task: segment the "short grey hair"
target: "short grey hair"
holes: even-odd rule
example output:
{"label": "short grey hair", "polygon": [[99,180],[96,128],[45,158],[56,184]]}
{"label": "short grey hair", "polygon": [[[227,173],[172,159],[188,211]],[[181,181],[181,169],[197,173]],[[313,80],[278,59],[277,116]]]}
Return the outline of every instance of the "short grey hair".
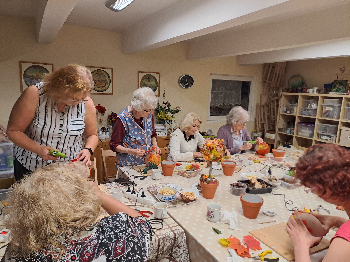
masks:
{"label": "short grey hair", "polygon": [[155,95],[153,90],[151,88],[147,87],[143,87],[138,89],[133,92],[133,97],[131,101],[131,106],[137,111],[142,111],[146,109],[154,109],[157,107],[158,99]]}
{"label": "short grey hair", "polygon": [[187,132],[190,126],[192,126],[195,120],[198,120],[200,123],[201,124],[202,122],[199,116],[194,112],[190,112],[183,116],[182,120],[181,118],[180,126],[180,130],[183,131]]}
{"label": "short grey hair", "polygon": [[232,124],[236,124],[237,122],[240,118],[243,119],[249,120],[249,112],[244,109],[240,106],[234,106],[230,111],[228,115],[227,116],[227,124],[231,126]]}

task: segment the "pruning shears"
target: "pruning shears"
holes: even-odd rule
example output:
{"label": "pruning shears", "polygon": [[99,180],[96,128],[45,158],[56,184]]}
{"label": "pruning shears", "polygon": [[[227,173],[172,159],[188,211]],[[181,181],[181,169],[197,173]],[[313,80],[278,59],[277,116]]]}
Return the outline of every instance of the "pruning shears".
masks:
{"label": "pruning shears", "polygon": [[273,252],[270,250],[266,250],[259,254],[259,257],[252,257],[253,259],[263,261],[270,261],[268,262],[272,261],[276,262],[280,260],[279,259],[278,257],[272,258],[266,258],[264,257],[268,254],[272,254]]}
{"label": "pruning shears", "polygon": [[53,156],[58,156],[56,157],[66,158],[67,156],[66,155],[62,153],[57,150],[52,149],[48,152]]}

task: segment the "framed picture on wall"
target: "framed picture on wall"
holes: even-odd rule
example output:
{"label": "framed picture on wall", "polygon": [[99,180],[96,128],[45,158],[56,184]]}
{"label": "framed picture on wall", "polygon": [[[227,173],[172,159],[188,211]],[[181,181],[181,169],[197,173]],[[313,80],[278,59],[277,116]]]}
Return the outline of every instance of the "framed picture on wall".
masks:
{"label": "framed picture on wall", "polygon": [[113,95],[113,68],[100,67],[90,66],[86,66],[91,72],[94,82],[94,87],[92,91],[91,90],[91,94],[108,95]]}
{"label": "framed picture on wall", "polygon": [[152,89],[155,93],[155,94],[158,98],[160,95],[160,73],[158,72],[148,72],[138,71],[138,88],[144,87],[148,87]]}
{"label": "framed picture on wall", "polygon": [[21,80],[20,85],[20,89],[22,93],[28,86],[34,85],[42,81],[40,80],[46,75],[44,74],[52,73],[53,71],[53,64],[45,63],[33,62],[21,61],[19,62],[20,72],[20,78]]}

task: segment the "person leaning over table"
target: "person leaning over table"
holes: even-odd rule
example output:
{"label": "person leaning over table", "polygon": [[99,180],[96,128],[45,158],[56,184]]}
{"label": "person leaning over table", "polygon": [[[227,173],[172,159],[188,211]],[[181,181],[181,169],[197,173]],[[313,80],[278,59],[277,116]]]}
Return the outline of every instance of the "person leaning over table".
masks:
{"label": "person leaning over table", "polygon": [[[342,206],[350,218],[350,152],[339,146],[334,144],[319,144],[311,147],[306,150],[303,156],[300,157],[296,165],[296,178],[300,180],[302,185],[309,188],[312,193],[329,203]],[[327,234],[331,227],[339,228],[332,239],[327,253],[322,261],[325,262],[346,262],[350,261],[350,220],[345,218],[334,216],[316,214],[312,214],[321,221]],[[295,262],[310,262],[309,248],[319,243],[322,238],[313,237],[309,232],[305,225],[296,216],[295,220],[292,215],[288,221],[286,229],[290,236],[294,246]]]}
{"label": "person leaning over table", "polygon": [[49,154],[50,149],[55,149],[65,154],[68,160],[78,159],[87,165],[91,165],[90,158],[98,143],[96,114],[95,106],[92,100],[89,96],[93,86],[93,81],[91,73],[86,67],[75,64],[70,64],[56,70],[51,74],[46,75],[42,81],[34,86],[29,86],[21,95],[13,107],[10,116],[7,129],[7,133],[10,140],[15,144],[14,151],[14,174],[17,181],[23,178],[24,175],[33,172],[36,168],[47,165],[59,158]]}
{"label": "person leaning over table", "polygon": [[[256,144],[253,145],[247,141],[252,140],[246,127],[246,123],[249,118],[249,113],[244,109],[240,106],[234,106],[230,111],[227,117],[227,124],[220,127],[217,133],[217,138],[223,139],[226,147],[230,154],[235,154],[245,150],[254,149]],[[258,143],[262,143],[263,139],[258,136],[257,141]]]}
{"label": "person leaning over table", "polygon": [[134,91],[130,106],[125,109],[119,114],[115,123],[110,142],[110,147],[112,151],[116,152],[116,165],[119,166],[140,165],[144,163],[144,156],[147,150],[154,148],[156,153],[160,153],[160,149],[157,145],[157,136],[154,124],[154,119],[153,110],[157,107],[158,99],[151,88],[147,87],[143,87]]}
{"label": "person leaning over table", "polygon": [[185,115],[181,120],[180,124],[180,128],[176,129],[171,135],[169,146],[169,154],[168,159],[175,161],[190,161],[203,156],[201,152],[196,152],[196,150],[202,148],[204,143],[204,139],[200,133],[199,134],[200,125],[202,122],[199,116],[195,112],[190,112]]}
{"label": "person leaning over table", "polygon": [[[150,250],[151,236],[151,226],[147,220],[134,210],[108,195],[102,193],[96,183],[87,180],[89,169],[78,161],[63,166],[56,163],[38,169],[15,185],[9,199],[9,205],[5,212],[11,219],[5,219],[5,226],[11,231],[11,242],[5,256],[13,255],[16,261],[56,261],[60,262],[73,261],[146,261]],[[99,220],[101,206],[110,215]]]}

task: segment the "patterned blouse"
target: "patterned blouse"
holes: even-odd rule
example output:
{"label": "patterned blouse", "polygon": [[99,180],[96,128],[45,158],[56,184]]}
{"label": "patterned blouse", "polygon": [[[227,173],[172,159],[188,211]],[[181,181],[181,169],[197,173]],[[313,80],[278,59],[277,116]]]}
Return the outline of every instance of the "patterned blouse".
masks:
{"label": "patterned blouse", "polygon": [[[147,220],[141,216],[133,218],[124,213],[117,213],[117,214],[101,219],[91,235],[75,240],[70,241],[66,246],[66,252],[57,260],[59,254],[45,251],[41,251],[37,256],[25,259],[24,261],[43,262],[49,262],[53,261],[62,262],[74,261],[87,262],[94,261],[98,262],[102,261],[111,262],[124,261],[137,262],[146,261],[149,254],[152,234],[151,231],[151,226]],[[22,260],[14,260],[18,261]]]}

